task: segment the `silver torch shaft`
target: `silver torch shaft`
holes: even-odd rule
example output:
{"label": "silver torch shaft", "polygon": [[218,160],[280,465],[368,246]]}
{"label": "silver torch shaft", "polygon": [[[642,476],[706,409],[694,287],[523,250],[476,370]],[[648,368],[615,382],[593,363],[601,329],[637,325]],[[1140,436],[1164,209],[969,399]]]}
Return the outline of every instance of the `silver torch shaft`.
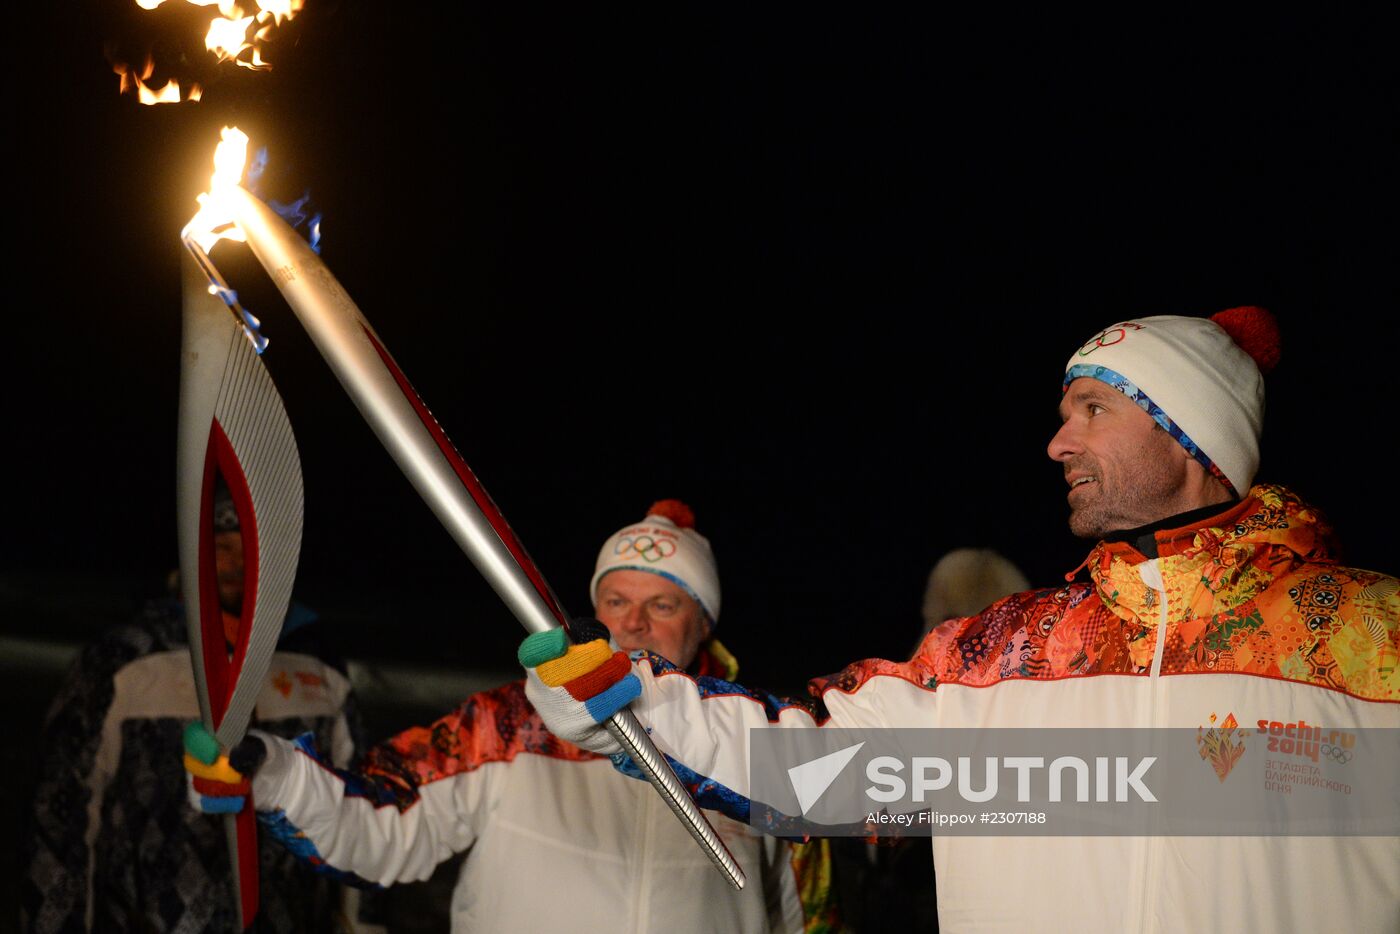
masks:
{"label": "silver torch shaft", "polygon": [[[435,515],[528,632],[545,631],[569,623],[567,614],[485,490],[434,419],[352,299],[309,245],[264,203],[241,187],[234,187],[229,204],[251,250],[278,287],[364,418]],[[745,874],[629,709],[622,710],[606,723],[606,728],[628,754],[714,864],[737,890],[744,886]]]}

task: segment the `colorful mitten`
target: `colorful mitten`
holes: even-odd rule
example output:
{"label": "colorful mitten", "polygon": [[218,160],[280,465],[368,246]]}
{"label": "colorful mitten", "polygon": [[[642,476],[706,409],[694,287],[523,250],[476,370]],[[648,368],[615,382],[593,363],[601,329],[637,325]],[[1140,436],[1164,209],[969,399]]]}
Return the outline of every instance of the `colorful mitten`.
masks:
{"label": "colorful mitten", "polygon": [[641,683],[631,671],[631,664],[626,654],[615,650],[602,638],[572,646],[563,628],[532,634],[519,647],[518,658],[527,671],[526,694],[551,731],[557,736],[586,750],[605,755],[621,752],[621,748],[601,724],[641,694]]}
{"label": "colorful mitten", "polygon": [[266,748],[256,736],[245,737],[229,755],[221,755],[218,742],[200,722],[193,722],[184,731],[184,766],[190,779],[189,798],[192,806],[204,812],[213,814],[236,813],[243,808],[250,792],[251,779],[265,756]]}

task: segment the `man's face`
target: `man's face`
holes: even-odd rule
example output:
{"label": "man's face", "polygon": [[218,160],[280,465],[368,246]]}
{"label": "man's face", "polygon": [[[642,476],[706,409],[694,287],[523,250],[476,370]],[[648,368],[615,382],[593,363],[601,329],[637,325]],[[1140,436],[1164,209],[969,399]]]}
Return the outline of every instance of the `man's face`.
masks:
{"label": "man's face", "polygon": [[1110,532],[1138,527],[1193,508],[1195,504],[1185,496],[1189,454],[1165,431],[1158,429],[1151,417],[1123,393],[1094,378],[1077,378],[1069,386],[1058,407],[1063,424],[1047,446],[1048,456],[1062,464],[1067,482],[1071,532],[1083,538],[1099,538]]}
{"label": "man's face", "polygon": [[599,582],[595,610],[597,618],[606,625],[620,648],[625,651],[645,649],[661,656],[683,668],[690,665],[706,635],[707,625],[704,613],[697,601],[676,584],[660,575],[637,570],[618,570],[607,573]]}
{"label": "man's face", "polygon": [[226,612],[237,614],[241,611],[244,587],[244,558],[241,531],[224,531],[214,533],[214,552],[216,573],[221,606]]}

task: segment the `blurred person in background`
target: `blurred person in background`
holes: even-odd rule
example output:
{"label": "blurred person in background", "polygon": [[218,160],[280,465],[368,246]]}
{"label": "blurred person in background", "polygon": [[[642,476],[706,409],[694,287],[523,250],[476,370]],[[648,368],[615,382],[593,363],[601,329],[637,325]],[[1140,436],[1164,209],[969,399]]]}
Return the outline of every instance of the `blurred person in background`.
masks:
{"label": "blurred person in background", "polygon": [[[855,838],[834,838],[831,842],[842,917],[854,932],[897,930],[938,931],[936,888],[926,883],[934,875],[932,849],[923,837],[883,838],[870,842]],[[1029,589],[1030,583],[1018,566],[992,548],[960,547],[947,552],[935,562],[928,576],[922,603],[922,624],[911,655],[932,629],[958,619],[974,616],[1001,598]]]}
{"label": "blurred person in background", "polygon": [[[38,748],[39,774],[22,848],[21,913],[25,930],[34,934],[81,932],[201,932],[231,934],[240,931],[224,826],[188,808],[185,771],[180,764],[185,725],[200,718],[183,605],[176,578],[168,596],[147,602],[134,622],[114,628],[83,649],[67,673],[47,715]],[[293,600],[252,717],[253,727],[288,738],[308,733],[317,737],[333,761],[347,765],[362,746],[357,712],[343,660],[328,650],[315,612]],[[260,910],[252,929],[261,932],[373,932],[361,893],[313,871],[264,834],[260,839]],[[214,495],[214,553],[225,633],[232,646],[238,631],[244,588],[243,546],[237,511],[222,482]]]}
{"label": "blurred person in background", "polygon": [[919,640],[935,627],[949,621],[975,615],[1000,598],[1029,589],[1030,583],[1022,571],[1012,562],[993,549],[964,547],[949,551],[934,564],[927,581],[922,606],[923,625]]}

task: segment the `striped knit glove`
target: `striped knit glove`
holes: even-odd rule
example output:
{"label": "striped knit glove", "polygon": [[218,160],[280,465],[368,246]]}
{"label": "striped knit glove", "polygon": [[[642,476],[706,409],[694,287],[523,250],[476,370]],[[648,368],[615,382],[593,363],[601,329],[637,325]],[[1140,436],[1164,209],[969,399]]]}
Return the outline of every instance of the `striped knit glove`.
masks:
{"label": "striped knit glove", "polygon": [[626,654],[613,648],[604,637],[576,645],[571,644],[565,631],[561,628],[529,635],[520,646],[517,656],[527,672],[526,690],[527,696],[553,734],[583,749],[603,755],[621,753],[621,748],[601,724],[641,694],[641,683],[631,671],[631,664]]}
{"label": "striped knit glove", "polygon": [[202,812],[212,814],[236,813],[242,810],[250,794],[251,779],[266,756],[266,747],[257,736],[247,735],[228,755],[222,754],[217,740],[200,722],[193,722],[184,731],[184,766],[189,782],[187,790],[191,805]]}

